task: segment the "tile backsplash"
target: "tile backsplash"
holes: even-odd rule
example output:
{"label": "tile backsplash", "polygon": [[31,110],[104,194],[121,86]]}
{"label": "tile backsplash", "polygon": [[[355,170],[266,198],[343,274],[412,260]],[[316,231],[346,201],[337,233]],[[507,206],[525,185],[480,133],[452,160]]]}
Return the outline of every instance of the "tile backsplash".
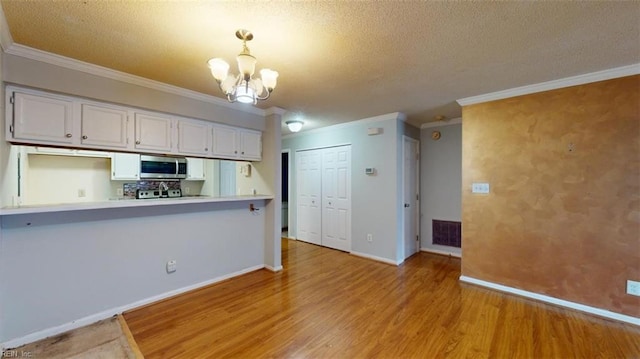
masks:
{"label": "tile backsplash", "polygon": [[164,182],[169,189],[181,189],[180,181],[158,181],[151,180],[147,181],[141,181],[126,183],[123,184],[123,196],[126,198],[136,198],[136,192],[138,189],[143,190],[154,190],[159,189],[160,183]]}

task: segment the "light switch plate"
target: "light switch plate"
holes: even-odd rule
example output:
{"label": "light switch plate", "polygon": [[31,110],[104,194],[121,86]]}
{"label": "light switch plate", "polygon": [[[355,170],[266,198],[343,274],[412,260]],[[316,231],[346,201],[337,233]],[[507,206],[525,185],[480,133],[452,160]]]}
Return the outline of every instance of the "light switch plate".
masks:
{"label": "light switch plate", "polygon": [[627,294],[628,294],[636,296],[640,296],[640,282],[637,281],[627,280]]}
{"label": "light switch plate", "polygon": [[491,193],[490,192],[490,187],[489,183],[473,183],[472,186],[472,193],[485,194]]}

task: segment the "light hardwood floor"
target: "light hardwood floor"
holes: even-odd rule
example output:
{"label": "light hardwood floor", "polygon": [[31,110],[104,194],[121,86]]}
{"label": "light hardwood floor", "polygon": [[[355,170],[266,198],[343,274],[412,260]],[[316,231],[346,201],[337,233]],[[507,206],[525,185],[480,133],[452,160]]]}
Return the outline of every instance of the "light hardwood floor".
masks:
{"label": "light hardwood floor", "polygon": [[283,240],[283,272],[277,273],[261,270],[125,313],[125,318],[145,358],[491,358],[640,358],[640,328],[498,292],[460,283],[460,260],[419,252],[398,268],[329,249],[290,240]]}

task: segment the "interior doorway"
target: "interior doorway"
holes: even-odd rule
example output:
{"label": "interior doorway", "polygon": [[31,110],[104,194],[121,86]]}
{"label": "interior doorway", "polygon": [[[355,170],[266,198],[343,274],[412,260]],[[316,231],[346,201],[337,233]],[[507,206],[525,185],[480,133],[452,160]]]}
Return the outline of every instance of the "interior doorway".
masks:
{"label": "interior doorway", "polygon": [[419,185],[419,143],[417,140],[404,136],[403,143],[403,192],[404,204],[403,213],[404,219],[403,223],[404,233],[404,260],[419,251]]}
{"label": "interior doorway", "polygon": [[290,166],[290,149],[282,150],[281,157],[281,163],[282,161],[281,170],[281,179],[282,206],[282,238],[290,238],[289,231],[289,211],[288,207],[289,201],[289,190],[290,176],[289,172]]}

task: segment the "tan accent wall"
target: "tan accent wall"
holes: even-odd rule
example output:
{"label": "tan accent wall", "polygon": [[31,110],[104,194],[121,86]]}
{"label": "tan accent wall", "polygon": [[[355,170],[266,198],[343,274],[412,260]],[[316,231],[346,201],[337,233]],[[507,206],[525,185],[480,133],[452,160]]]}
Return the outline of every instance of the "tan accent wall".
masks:
{"label": "tan accent wall", "polygon": [[[626,279],[640,281],[640,76],[627,77],[463,107],[463,172],[462,219],[463,223],[462,270],[463,275],[640,318],[640,298],[626,294]],[[489,182],[492,190],[489,195],[471,194],[472,182]]]}

